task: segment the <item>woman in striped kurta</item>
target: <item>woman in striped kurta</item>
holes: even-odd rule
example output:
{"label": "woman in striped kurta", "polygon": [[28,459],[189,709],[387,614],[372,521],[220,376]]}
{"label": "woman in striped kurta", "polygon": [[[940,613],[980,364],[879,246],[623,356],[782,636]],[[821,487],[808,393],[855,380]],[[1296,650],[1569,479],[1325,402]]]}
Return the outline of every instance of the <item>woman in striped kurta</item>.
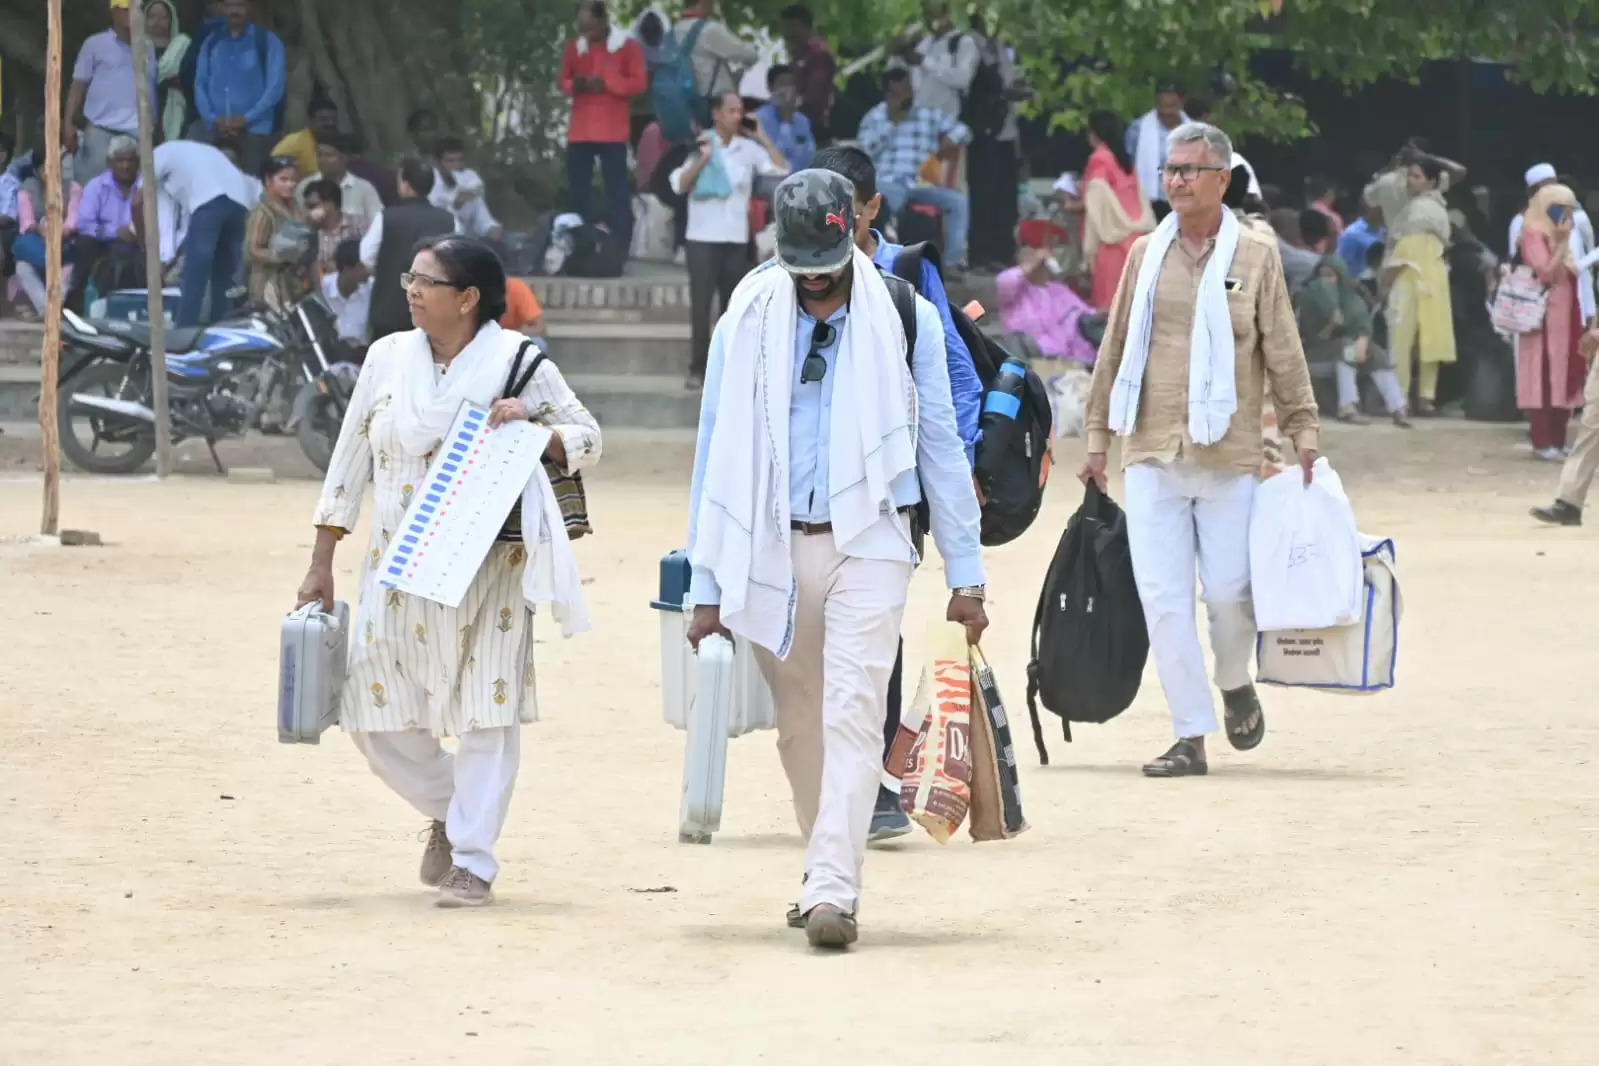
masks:
{"label": "woman in striped kurta", "polygon": [[[315,515],[317,544],[299,602],[333,601],[332,559],[335,542],[355,527],[365,486],[373,486],[375,515],[365,553],[340,720],[379,777],[432,821],[420,873],[425,883],[439,886],[441,906],[487,903],[498,868],[492,851],[504,820],[519,760],[519,724],[536,720],[531,609],[523,588],[529,545],[496,541],[457,608],[381,586],[378,565],[463,400],[491,406],[491,424],[529,418],[553,431],[545,458],[568,475],[592,465],[600,456],[600,429],[548,358],[516,399],[501,398],[522,337],[495,324],[505,307],[504,269],[487,245],[449,236],[420,251],[403,279],[416,329],[382,338],[370,348],[342,426]],[[448,734],[460,738],[455,756],[445,751],[438,740]],[[535,521],[530,514],[523,521],[536,550]]]}

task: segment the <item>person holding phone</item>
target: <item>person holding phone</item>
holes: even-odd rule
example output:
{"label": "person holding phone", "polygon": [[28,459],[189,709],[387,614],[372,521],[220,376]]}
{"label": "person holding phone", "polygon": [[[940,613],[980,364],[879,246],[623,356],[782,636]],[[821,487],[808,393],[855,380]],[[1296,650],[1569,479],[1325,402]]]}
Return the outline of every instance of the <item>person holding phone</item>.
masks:
{"label": "person holding phone", "polygon": [[749,206],[756,176],[786,176],[790,164],[758,123],[746,118],[741,98],[734,92],[724,92],[712,102],[712,129],[700,133],[696,147],[670,175],[671,190],[687,198],[688,212],[685,246],[691,293],[692,362],[686,388],[699,389],[703,381],[711,335],[711,299],[719,294],[721,309],[725,311],[735,287],[751,266]]}
{"label": "person holding phone", "polygon": [[1531,268],[1549,289],[1542,328],[1517,337],[1517,401],[1529,418],[1535,455],[1547,461],[1563,461],[1570,410],[1581,405],[1584,368],[1578,349],[1583,327],[1578,290],[1579,270],[1573,250],[1573,235],[1576,219],[1576,196],[1569,187],[1558,182],[1540,187],[1525,212],[1517,249],[1522,263]]}

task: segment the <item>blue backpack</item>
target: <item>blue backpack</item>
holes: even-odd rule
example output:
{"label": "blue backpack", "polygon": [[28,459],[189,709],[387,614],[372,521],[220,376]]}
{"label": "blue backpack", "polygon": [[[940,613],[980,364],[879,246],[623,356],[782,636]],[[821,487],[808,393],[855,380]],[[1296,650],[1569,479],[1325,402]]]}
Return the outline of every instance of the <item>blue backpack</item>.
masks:
{"label": "blue backpack", "polygon": [[680,47],[670,29],[666,30],[660,46],[646,51],[651,95],[656,117],[664,137],[673,144],[692,141],[699,94],[692,61],[692,56],[700,34],[708,20],[702,17],[693,24]]}

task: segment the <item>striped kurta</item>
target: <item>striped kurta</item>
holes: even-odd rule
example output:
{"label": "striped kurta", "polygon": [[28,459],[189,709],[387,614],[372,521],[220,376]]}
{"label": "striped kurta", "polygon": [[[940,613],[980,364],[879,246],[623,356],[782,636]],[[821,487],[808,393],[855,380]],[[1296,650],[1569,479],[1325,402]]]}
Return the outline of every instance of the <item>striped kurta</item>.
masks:
{"label": "striped kurta", "polygon": [[[377,567],[417,487],[424,481],[431,456],[406,455],[395,427],[396,393],[414,379],[400,372],[399,359],[417,356],[413,347],[379,343],[369,352],[343,424],[314,517],[314,524],[354,530],[365,488],[371,482],[376,512],[364,559],[346,683],[341,702],[341,725],[350,732],[422,730],[441,736],[537,720],[538,712],[534,681],[532,613],[521,589],[527,550],[520,544],[496,543],[457,609],[381,586]],[[601,455],[601,435],[596,421],[573,393],[552,361],[545,359],[521,396],[535,421],[558,433],[565,447],[569,474],[591,466]]]}

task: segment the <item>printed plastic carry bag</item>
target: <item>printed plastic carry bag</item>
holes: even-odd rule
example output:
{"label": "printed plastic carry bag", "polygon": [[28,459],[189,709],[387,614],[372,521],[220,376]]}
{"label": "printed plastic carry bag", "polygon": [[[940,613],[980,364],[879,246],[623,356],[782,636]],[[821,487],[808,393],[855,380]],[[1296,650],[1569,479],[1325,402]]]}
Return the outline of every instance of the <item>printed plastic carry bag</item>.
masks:
{"label": "printed plastic carry bag", "polygon": [[971,714],[971,756],[973,769],[968,831],[974,841],[1007,839],[1028,828],[1021,806],[1018,770],[1008,718],[992,671],[978,647],[971,647],[969,656],[973,680],[974,696]]}
{"label": "printed plastic carry bag", "polygon": [[1257,643],[1258,681],[1266,684],[1311,688],[1339,694],[1370,694],[1394,687],[1399,623],[1403,609],[1397,577],[1395,549],[1392,540],[1364,536],[1362,619],[1352,625],[1322,629],[1304,629],[1261,632]]}
{"label": "printed plastic carry bag", "polygon": [[1304,485],[1302,472],[1296,465],[1264,481],[1256,491],[1249,531],[1250,570],[1256,623],[1259,630],[1318,629],[1353,624],[1362,618],[1363,584],[1360,538],[1352,509],[1339,478],[1325,458],[1316,459],[1311,485]]}
{"label": "printed plastic carry bag", "polygon": [[886,764],[891,780],[898,769],[899,777],[890,787],[898,786],[902,809],[937,841],[946,844],[965,820],[970,806],[973,769],[970,742],[973,676],[963,629],[943,622],[934,625],[929,633],[930,663],[923,672],[908,719],[915,727],[902,722]]}

